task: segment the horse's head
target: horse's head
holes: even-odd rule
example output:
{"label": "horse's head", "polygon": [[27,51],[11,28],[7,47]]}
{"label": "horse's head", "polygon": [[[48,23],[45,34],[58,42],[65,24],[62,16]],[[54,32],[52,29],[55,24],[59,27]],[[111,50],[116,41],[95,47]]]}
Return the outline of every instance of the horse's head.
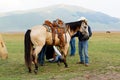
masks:
{"label": "horse's head", "polygon": [[78,30],[79,31],[84,35],[88,35],[88,27],[87,23],[83,20],[79,20],[81,21],[77,21],[68,23],[65,24],[69,27],[71,35],[75,34]]}
{"label": "horse's head", "polygon": [[84,36],[89,37],[88,26],[86,21],[85,20],[81,20],[81,24],[80,31]]}
{"label": "horse's head", "polygon": [[84,17],[80,17],[82,18],[78,19],[81,23],[80,31],[85,37],[89,37],[88,26],[87,22],[88,20]]}

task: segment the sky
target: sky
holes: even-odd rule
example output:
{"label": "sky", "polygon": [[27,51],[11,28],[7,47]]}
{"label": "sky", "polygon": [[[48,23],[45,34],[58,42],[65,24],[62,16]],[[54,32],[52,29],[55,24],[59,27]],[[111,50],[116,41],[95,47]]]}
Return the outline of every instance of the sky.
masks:
{"label": "sky", "polygon": [[110,16],[120,18],[120,0],[0,0],[0,13],[15,11],[26,10],[30,9],[41,8],[49,6],[58,4],[62,4],[73,5],[78,6],[89,9],[96,11],[97,11],[110,15]]}

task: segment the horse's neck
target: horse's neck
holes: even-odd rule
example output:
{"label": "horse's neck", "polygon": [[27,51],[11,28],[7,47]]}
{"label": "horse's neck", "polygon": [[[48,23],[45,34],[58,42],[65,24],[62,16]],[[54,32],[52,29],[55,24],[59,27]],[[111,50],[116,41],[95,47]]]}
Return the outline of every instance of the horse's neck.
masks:
{"label": "horse's neck", "polygon": [[69,29],[68,31],[71,37],[77,32],[74,31]]}

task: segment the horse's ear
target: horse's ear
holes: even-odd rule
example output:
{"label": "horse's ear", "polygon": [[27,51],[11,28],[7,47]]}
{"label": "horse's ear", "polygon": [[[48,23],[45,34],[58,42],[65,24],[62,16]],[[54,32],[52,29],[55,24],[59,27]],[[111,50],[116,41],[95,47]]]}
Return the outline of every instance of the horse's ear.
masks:
{"label": "horse's ear", "polygon": [[86,20],[81,20],[86,24],[87,26],[87,21]]}

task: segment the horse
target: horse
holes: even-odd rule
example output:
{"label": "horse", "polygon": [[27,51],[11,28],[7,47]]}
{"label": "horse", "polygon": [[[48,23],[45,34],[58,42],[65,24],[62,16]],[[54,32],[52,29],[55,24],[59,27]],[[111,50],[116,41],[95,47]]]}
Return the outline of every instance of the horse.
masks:
{"label": "horse", "polygon": [[[38,70],[38,66],[37,61],[38,55],[44,45],[51,45],[60,46],[60,39],[58,38],[58,34],[55,35],[55,41],[53,45],[52,37],[52,33],[50,31],[49,32],[47,27],[51,28],[48,25],[46,28],[46,25],[35,25],[37,26],[33,26],[30,30],[29,28],[25,33],[24,38],[24,49],[25,55],[24,53],[25,63],[28,69],[29,73],[33,72],[32,71],[31,66],[32,66],[32,62],[33,62],[35,66],[34,73],[36,73],[37,75]],[[64,37],[65,43],[63,44],[66,44],[62,47],[60,47],[61,53],[63,57],[63,59],[62,59],[65,66],[66,67],[68,67],[68,65],[66,61],[66,57],[68,53],[69,43],[72,35],[74,35],[77,31],[81,31],[84,34],[88,36],[89,34],[88,35],[88,30],[86,29],[87,25],[86,26],[85,21],[78,21],[66,23],[63,25],[64,22],[62,20],[58,19],[55,21],[54,21],[58,27],[64,27],[66,31],[65,32],[63,35]],[[61,24],[62,22],[62,26]]]}

